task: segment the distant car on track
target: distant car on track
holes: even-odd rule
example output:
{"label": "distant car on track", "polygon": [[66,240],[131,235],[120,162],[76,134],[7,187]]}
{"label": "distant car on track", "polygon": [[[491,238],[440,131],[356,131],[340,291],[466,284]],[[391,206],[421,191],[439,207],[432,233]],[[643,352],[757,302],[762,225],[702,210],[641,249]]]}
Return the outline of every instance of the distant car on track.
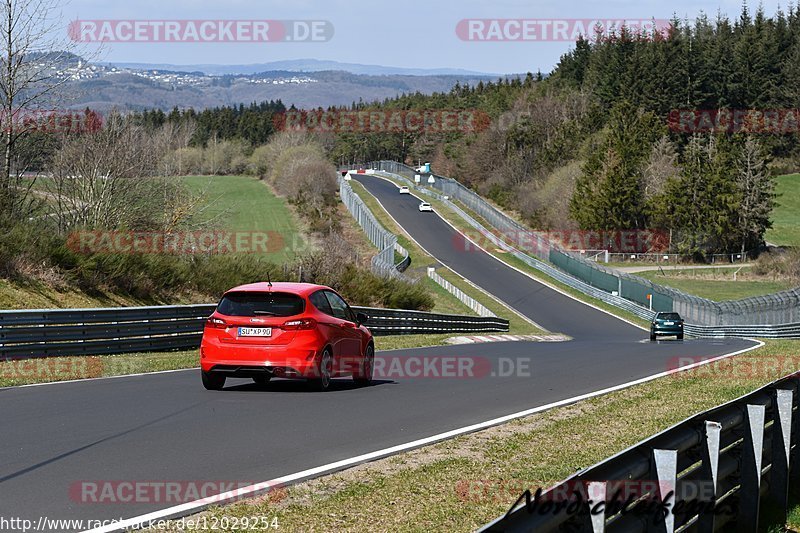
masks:
{"label": "distant car on track", "polygon": [[350,375],[359,385],[368,385],[372,382],[374,359],[374,337],[364,325],[369,318],[362,313],[355,313],[340,295],[328,287],[303,283],[276,283],[262,282],[237,287],[226,292],[214,312],[206,321],[200,349],[202,383],[207,390],[221,390],[228,377],[249,378],[259,384],[265,384],[275,377],[308,380],[316,390],[329,390],[333,378]]}
{"label": "distant car on track", "polygon": [[677,312],[658,312],[651,323],[650,332],[650,340],[655,341],[658,336],[675,336],[681,341],[684,337],[684,321]]}
{"label": "distant car on track", "polygon": [[419,204],[419,208],[418,208],[420,212],[432,212],[433,210],[431,204],[430,204],[426,202],[423,202]]}
{"label": "distant car on track", "polygon": [[408,186],[401,186],[399,189],[399,193],[402,194],[410,194],[410,190]]}

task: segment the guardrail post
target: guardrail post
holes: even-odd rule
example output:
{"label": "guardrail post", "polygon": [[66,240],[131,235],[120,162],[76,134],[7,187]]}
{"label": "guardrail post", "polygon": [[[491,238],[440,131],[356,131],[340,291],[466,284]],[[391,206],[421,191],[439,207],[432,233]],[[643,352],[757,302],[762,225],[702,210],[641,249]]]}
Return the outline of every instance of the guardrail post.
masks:
{"label": "guardrail post", "polygon": [[[701,470],[701,488],[700,493],[704,503],[716,502],[718,497],[718,472],[720,445],[721,423],[710,421],[704,421],[704,427],[703,444],[701,454],[702,463]],[[698,518],[698,530],[704,532],[713,532],[715,529],[715,514],[709,507],[703,506],[706,512],[701,512]],[[706,483],[711,483],[711,494],[708,494],[704,487]],[[704,498],[710,497],[710,501]]]}
{"label": "guardrail post", "polygon": [[791,440],[793,396],[792,390],[775,389],[775,406],[773,418],[772,447],[772,465],[770,475],[770,500],[775,504],[781,523],[785,523],[788,509],[788,498]]}
{"label": "guardrail post", "polygon": [[[796,487],[800,487],[800,442],[798,442],[790,452],[789,471],[790,486]],[[795,439],[800,439],[800,411],[799,409],[798,416],[792,416],[792,433],[795,437]],[[796,374],[794,379],[800,386],[800,374]],[[796,402],[799,398],[793,398]]]}
{"label": "guardrail post", "polygon": [[764,432],[765,414],[765,406],[748,404],[746,408],[746,426],[742,451],[739,499],[739,514],[737,524],[739,531],[758,531],[760,504],[760,495]]}
{"label": "guardrail post", "polygon": [[[605,530],[605,516],[607,497],[607,482],[601,482],[593,481],[588,483],[586,487],[588,508],[592,531],[594,533],[603,533]],[[602,506],[598,508],[599,503],[602,503]]]}
{"label": "guardrail post", "polygon": [[658,485],[658,502],[663,503],[664,508],[668,510],[663,517],[649,517],[648,523],[650,531],[655,531],[667,533],[673,533],[675,526],[675,516],[672,510],[675,504],[675,500],[677,480],[677,450],[671,450],[653,449],[654,472]]}

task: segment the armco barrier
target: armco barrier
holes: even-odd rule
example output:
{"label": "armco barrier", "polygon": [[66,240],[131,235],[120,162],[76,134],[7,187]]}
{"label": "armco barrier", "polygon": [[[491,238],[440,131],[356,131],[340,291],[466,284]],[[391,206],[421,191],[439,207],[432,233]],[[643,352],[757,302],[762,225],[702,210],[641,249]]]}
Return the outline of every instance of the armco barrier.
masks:
{"label": "armco barrier", "polygon": [[[365,233],[370,241],[379,251],[371,260],[372,271],[378,275],[395,277],[410,281],[416,281],[403,274],[411,261],[407,251],[401,246],[397,244],[397,237],[388,231],[381,225],[367,206],[353,190],[347,180],[340,176],[338,177],[340,198],[348,210]],[[395,265],[394,255],[396,251],[405,257]]]}
{"label": "armco barrier", "polygon": [[[583,287],[588,285],[606,294],[611,290],[630,304],[649,312],[651,301],[646,297],[651,294],[653,310],[677,311],[689,323],[708,326],[793,324],[800,322],[800,288],[733,301],[717,302],[687,294],[669,287],[661,286],[643,278],[604,267],[564,250],[559,250],[540,235],[524,227],[471,191],[456,181],[442,176],[434,175],[433,186],[441,195],[424,188],[416,188],[419,192],[432,195],[444,201],[475,228],[481,230],[488,239],[490,234],[501,235],[525,235],[529,237],[520,240],[520,252],[534,262],[518,257],[537,268],[544,262],[559,264],[559,271],[568,274],[567,280],[558,279],[574,288],[615,305],[618,299],[587,293]],[[368,162],[369,167],[388,173],[414,186],[413,178],[415,169],[393,161]],[[477,224],[449,199],[456,200],[488,223],[489,228]],[[571,260],[561,259],[561,255],[568,256]],[[616,283],[617,288],[611,288]]]}
{"label": "armco barrier", "polygon": [[[214,304],[198,305],[87,309],[0,311],[0,359],[77,355],[96,355],[183,349],[194,349],[199,347],[205,320],[216,309]],[[498,331],[508,331],[508,321],[500,318],[451,315],[392,309],[353,307],[353,311],[366,313],[369,319],[366,325],[374,335],[388,335],[430,333],[474,333]]]}
{"label": "armco barrier", "polygon": [[495,317],[495,314],[476,300],[465,293],[456,286],[438,274],[433,267],[428,267],[428,277],[430,278],[436,283],[456,297],[460,301],[479,315],[483,317]]}
{"label": "armco barrier", "polygon": [[[481,529],[487,532],[609,531],[688,531],[711,532],[716,530],[757,531],[762,508],[767,504],[777,525],[782,525],[787,515],[789,486],[797,487],[800,477],[800,424],[798,410],[799,375],[795,374],[777,381],[741,398],[692,417],[602,462],[578,472],[535,498],[530,492],[515,503],[506,515]],[[633,507],[632,503],[639,499],[656,505]],[[548,513],[543,511],[547,502],[553,502]]]}

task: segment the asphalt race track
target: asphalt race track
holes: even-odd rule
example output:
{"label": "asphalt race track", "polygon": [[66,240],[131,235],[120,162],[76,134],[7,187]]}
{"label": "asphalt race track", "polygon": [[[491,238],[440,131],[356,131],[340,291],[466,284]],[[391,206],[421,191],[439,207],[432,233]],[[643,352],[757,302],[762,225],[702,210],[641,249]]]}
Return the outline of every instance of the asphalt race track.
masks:
{"label": "asphalt race track", "polygon": [[564,333],[576,339],[590,339],[639,340],[643,338],[643,331],[636,327],[566,296],[505,265],[488,254],[469,244],[448,224],[436,214],[418,211],[419,199],[411,195],[400,195],[396,186],[387,180],[363,175],[356,175],[356,179],[365,186],[394,218],[420,245],[441,262],[550,331]]}
{"label": "asphalt race track", "polygon": [[[388,372],[373,387],[357,388],[342,379],[330,393],[308,393],[303,383],[278,380],[260,387],[247,380],[230,380],[222,393],[203,390],[198,370],[15,388],[0,389],[0,420],[3,429],[0,451],[0,515],[36,519],[42,515],[50,518],[115,519],[132,517],[171,506],[178,502],[83,503],[75,486],[84,481],[259,482],[650,376],[675,367],[677,358],[721,355],[753,346],[753,342],[733,339],[647,342],[644,331],[553,291],[481,252],[459,250],[454,230],[435,214],[417,212],[418,199],[398,193],[392,184],[374,177],[358,177],[398,221],[424,247],[444,263],[548,329],[570,335],[576,340],[560,343],[512,342],[442,347],[378,353]],[[478,370],[447,377],[400,377],[391,373],[391,364],[410,359],[430,361],[466,360]]]}

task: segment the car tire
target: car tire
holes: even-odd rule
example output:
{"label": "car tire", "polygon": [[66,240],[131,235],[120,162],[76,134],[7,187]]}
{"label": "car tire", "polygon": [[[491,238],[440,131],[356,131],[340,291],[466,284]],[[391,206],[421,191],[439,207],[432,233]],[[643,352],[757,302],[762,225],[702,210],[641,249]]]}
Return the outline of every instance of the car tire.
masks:
{"label": "car tire", "polygon": [[650,341],[654,341],[656,340],[656,336],[655,333],[651,332],[650,335]]}
{"label": "car tire", "polygon": [[315,377],[309,379],[309,384],[312,389],[319,392],[324,392],[329,390],[331,386],[333,369],[333,357],[329,348],[325,348],[318,361],[315,370]]}
{"label": "car tire", "polygon": [[225,384],[226,378],[227,376],[209,372],[201,371],[202,381],[203,385],[206,390],[211,390],[215,391],[222,390]]}
{"label": "car tire", "polygon": [[372,383],[374,367],[374,348],[370,343],[366,349],[360,365],[358,371],[353,374],[353,379],[356,384],[360,386],[368,386]]}
{"label": "car tire", "polygon": [[680,334],[678,334],[677,337],[678,340],[683,340],[684,338],[684,334],[682,333]]}
{"label": "car tire", "polygon": [[268,374],[264,374],[264,375],[255,376],[252,378],[254,382],[255,383],[259,385],[265,385],[269,383],[272,377],[272,376]]}

